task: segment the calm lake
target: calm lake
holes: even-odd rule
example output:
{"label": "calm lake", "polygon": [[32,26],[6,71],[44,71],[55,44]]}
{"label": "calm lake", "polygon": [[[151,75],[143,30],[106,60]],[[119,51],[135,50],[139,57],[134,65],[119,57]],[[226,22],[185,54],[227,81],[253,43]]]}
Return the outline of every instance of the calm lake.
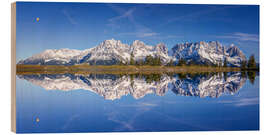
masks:
{"label": "calm lake", "polygon": [[115,132],[146,131],[209,131],[232,130],[259,130],[259,74],[253,75],[237,72],[229,73],[207,74],[195,74],[153,75],[83,75],[69,74],[17,75],[16,81],[17,133],[42,132]]}

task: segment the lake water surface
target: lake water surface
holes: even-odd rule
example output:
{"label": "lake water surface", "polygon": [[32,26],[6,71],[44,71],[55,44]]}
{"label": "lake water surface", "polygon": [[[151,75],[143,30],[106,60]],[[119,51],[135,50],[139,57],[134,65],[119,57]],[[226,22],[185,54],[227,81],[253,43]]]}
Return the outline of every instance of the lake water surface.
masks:
{"label": "lake water surface", "polygon": [[17,133],[42,132],[108,132],[151,131],[209,131],[232,130],[259,130],[259,75],[252,79],[245,74],[238,72],[232,73],[204,74],[188,75],[190,74],[160,75],[77,75],[73,74],[35,75],[17,75],[16,81]]}

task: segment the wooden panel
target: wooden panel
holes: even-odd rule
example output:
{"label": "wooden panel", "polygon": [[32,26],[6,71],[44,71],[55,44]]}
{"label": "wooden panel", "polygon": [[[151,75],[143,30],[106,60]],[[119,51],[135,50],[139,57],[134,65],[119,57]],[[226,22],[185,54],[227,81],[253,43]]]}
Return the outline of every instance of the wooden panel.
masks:
{"label": "wooden panel", "polygon": [[11,130],[14,132],[16,132],[16,3],[12,3],[11,6],[11,69],[12,67],[11,72]]}

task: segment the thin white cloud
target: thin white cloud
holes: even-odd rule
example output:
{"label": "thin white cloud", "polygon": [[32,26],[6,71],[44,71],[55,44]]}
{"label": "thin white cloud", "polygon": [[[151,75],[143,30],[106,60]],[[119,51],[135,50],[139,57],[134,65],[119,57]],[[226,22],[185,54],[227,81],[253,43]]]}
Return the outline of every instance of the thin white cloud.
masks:
{"label": "thin white cloud", "polygon": [[108,26],[109,26],[114,29],[117,29],[123,27],[117,23],[123,19],[127,19],[134,28],[134,31],[130,32],[119,33],[116,35],[121,36],[133,36],[137,38],[149,38],[162,39],[181,38],[184,36],[176,35],[164,35],[157,32],[155,32],[151,29],[150,28],[143,25],[135,19],[136,11],[139,10],[140,7],[134,7],[127,10],[125,10],[119,7],[112,4],[109,4],[110,9],[111,8],[119,14],[119,15],[108,19]]}
{"label": "thin white cloud", "polygon": [[113,111],[108,113],[107,116],[108,116],[108,120],[118,123],[119,123],[119,126],[115,128],[114,132],[115,131],[123,131],[130,130],[130,131],[134,130],[134,126],[133,128],[134,123],[137,119],[137,117],[139,117],[145,113],[149,111],[153,108],[157,106],[159,104],[151,103],[140,102],[140,103],[124,105],[124,104],[119,106],[122,107],[135,107],[136,109],[136,111],[125,120],[119,119],[119,116],[123,116],[123,114],[117,110],[113,110]]}
{"label": "thin white cloud", "polygon": [[76,25],[77,23],[67,10],[63,9],[62,12],[64,15],[68,20],[71,24]]}
{"label": "thin white cloud", "polygon": [[127,11],[118,16],[112,17],[114,18],[109,18],[108,21],[113,22],[123,18],[129,18],[134,17],[132,15],[136,8],[132,8]]}
{"label": "thin white cloud", "polygon": [[126,105],[119,105],[122,107],[139,107],[137,108],[146,107],[155,107],[159,105],[154,103],[151,103],[147,102],[149,103],[145,102],[138,102],[140,103]]}
{"label": "thin white cloud", "polygon": [[259,36],[257,34],[253,34],[241,33],[237,32],[239,33],[235,33],[235,36],[238,36],[240,40],[247,41],[257,41],[255,42],[259,41]]}
{"label": "thin white cloud", "polygon": [[134,130],[134,126],[133,128],[131,121],[130,123],[130,119],[129,121],[124,121],[119,119],[118,116],[120,115],[119,112],[111,112],[107,114],[108,116],[108,120],[112,121],[121,125],[121,126],[118,127],[120,128],[116,128],[115,131],[128,130]]}
{"label": "thin white cloud", "polygon": [[185,36],[179,35],[169,35],[165,36],[165,38],[183,38]]}
{"label": "thin white cloud", "polygon": [[151,37],[159,35],[159,33],[154,32],[154,31],[138,22],[136,20],[134,16],[136,10],[138,10],[138,7],[134,7],[127,10],[125,10],[117,6],[110,4],[109,5],[110,9],[111,8],[119,14],[118,16],[114,16],[114,17],[108,19],[108,26],[112,27],[110,28],[117,29],[122,27],[124,26],[119,25],[119,21],[121,21],[123,19],[127,19],[134,28],[134,31],[126,33],[120,33],[119,35],[125,36],[130,35],[135,36],[141,38],[147,37]]}
{"label": "thin white cloud", "polygon": [[237,6],[227,6],[223,7],[217,6],[209,6],[209,7],[205,9],[201,9],[201,10],[195,12],[193,11],[189,13],[184,14],[170,19],[165,23],[161,24],[161,26],[168,25],[168,24],[180,21],[186,21],[186,20],[190,21],[194,21],[195,18],[202,17],[205,15],[216,12],[222,10],[228,9],[230,8],[234,8]]}
{"label": "thin white cloud", "polygon": [[141,103],[142,106],[149,106],[153,107],[157,106],[157,104],[151,103]]}
{"label": "thin white cloud", "polygon": [[247,98],[241,99],[234,105],[239,106],[243,106],[254,105],[259,104],[259,98],[257,97],[255,98]]}
{"label": "thin white cloud", "polygon": [[245,33],[238,32],[228,35],[215,36],[218,38],[222,38],[233,39],[240,41],[250,41],[259,42],[259,35],[255,34],[251,34]]}
{"label": "thin white cloud", "polygon": [[231,104],[238,107],[244,106],[255,105],[259,104],[259,97],[255,97],[251,98],[244,98],[232,100],[228,100],[220,101],[219,103]]}
{"label": "thin white cloud", "polygon": [[151,32],[129,32],[125,33],[119,33],[118,36],[133,36],[137,38],[147,38],[162,39],[173,39],[182,38],[185,36],[179,35],[162,35],[161,33]]}
{"label": "thin white cloud", "polygon": [[142,38],[149,37],[158,36],[159,34],[160,33],[150,32],[130,32],[126,33],[120,33],[117,35],[122,36],[133,36],[138,38]]}
{"label": "thin white cloud", "polygon": [[145,37],[149,37],[158,35],[158,33],[153,32],[151,33],[143,33],[138,36]]}
{"label": "thin white cloud", "polygon": [[112,4],[108,4],[108,6],[118,13],[119,15],[108,19],[108,25],[112,27],[113,28],[120,28],[120,27],[117,22],[122,19],[128,19],[131,23],[136,25],[136,23],[134,19],[133,15],[136,9],[136,7],[128,9],[129,10],[125,10],[119,7]]}

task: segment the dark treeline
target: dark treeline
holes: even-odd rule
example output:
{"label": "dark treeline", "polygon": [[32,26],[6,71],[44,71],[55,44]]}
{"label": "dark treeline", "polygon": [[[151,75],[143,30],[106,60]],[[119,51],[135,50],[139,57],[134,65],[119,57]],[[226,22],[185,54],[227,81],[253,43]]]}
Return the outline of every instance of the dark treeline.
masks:
{"label": "dark treeline", "polygon": [[[128,76],[132,79],[130,80],[134,80],[134,78],[144,79],[147,83],[157,82],[157,83],[161,81],[161,77],[164,75],[166,75],[170,77],[170,78],[177,77],[181,80],[185,79],[189,79],[194,80],[198,77],[202,78],[202,77],[206,78],[210,78],[211,76],[218,75],[223,76],[223,78],[226,82],[228,77],[229,76],[233,73],[231,72],[204,72],[202,73],[180,73],[176,74],[172,73],[162,74],[139,74],[141,73],[133,74],[123,74],[119,75],[119,77],[124,76]],[[241,73],[241,76],[239,77],[246,78],[250,81],[251,84],[254,84],[256,76],[260,73],[259,72],[254,70],[250,70],[246,71],[243,70],[239,73]]]}
{"label": "dark treeline", "polygon": [[139,66],[146,65],[156,66],[160,66],[162,65],[161,58],[159,57],[154,57],[150,55],[146,56],[145,60],[141,60],[137,61],[134,60],[134,56],[132,53],[130,60],[130,62],[125,64],[125,63],[121,61],[120,60],[119,65],[135,65]]}
{"label": "dark treeline", "polygon": [[241,69],[258,70],[259,70],[259,64],[257,64],[255,60],[255,56],[253,55],[252,55],[250,56],[248,61],[242,61],[241,64]]}
{"label": "dark treeline", "polygon": [[[184,59],[180,59],[177,61],[170,60],[166,65],[167,66],[200,66],[225,67],[230,67],[230,66],[227,59],[224,59],[223,62],[222,62],[215,64],[207,63],[197,63],[193,60],[189,60],[187,61]],[[135,61],[134,59],[134,55],[131,55],[130,61],[129,63],[125,63],[121,61],[120,60],[119,65],[132,65],[141,66],[145,65],[156,66],[162,66],[162,62],[160,57],[154,57],[150,55],[146,56],[147,57],[143,60]],[[251,55],[247,61],[241,61],[241,63],[240,68],[243,70],[259,70],[259,64],[256,63],[255,56],[253,55]]]}

